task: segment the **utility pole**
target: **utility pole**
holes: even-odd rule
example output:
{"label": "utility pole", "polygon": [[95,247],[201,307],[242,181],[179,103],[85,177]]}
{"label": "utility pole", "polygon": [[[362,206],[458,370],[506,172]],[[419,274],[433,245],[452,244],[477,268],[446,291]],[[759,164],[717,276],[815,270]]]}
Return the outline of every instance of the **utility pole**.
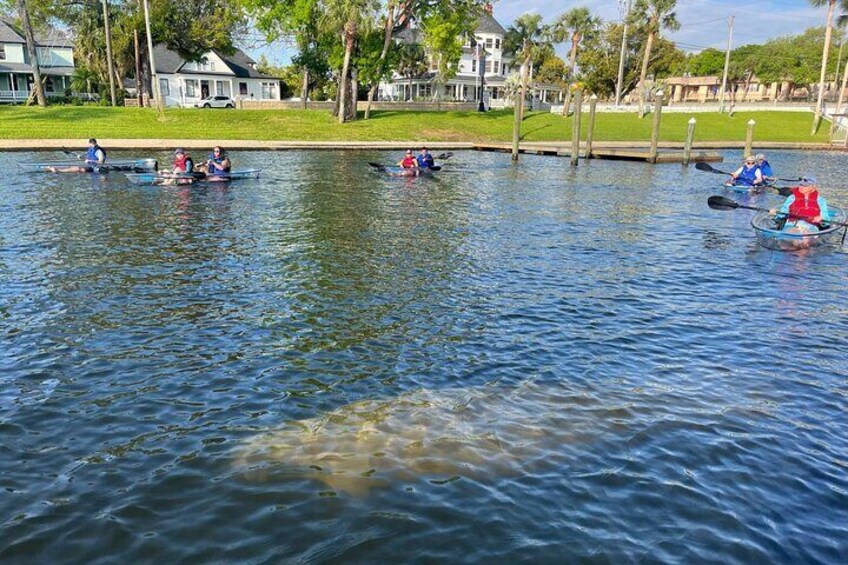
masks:
{"label": "utility pole", "polygon": [[117,106],[114,65],[113,64],[111,44],[111,34],[107,0],[102,0],[102,6],[105,28],[106,53],[109,78],[111,100],[111,104],[113,107]]}
{"label": "utility pole", "polygon": [[621,102],[623,86],[624,67],[626,48],[628,25],[631,10],[632,0],[627,0],[627,6],[623,26],[623,34],[621,46],[617,81],[616,90],[615,106],[618,107]]}
{"label": "utility pole", "polygon": [[720,114],[724,112],[724,108],[725,94],[728,75],[731,49],[735,16],[731,15],[728,21],[729,30],[727,47],[720,94],[719,109]]}
{"label": "utility pole", "polygon": [[153,83],[154,91],[154,95],[156,99],[158,111],[161,117],[164,113],[164,101],[162,100],[161,91],[156,71],[150,23],[148,0],[143,0],[148,50],[151,80]]}

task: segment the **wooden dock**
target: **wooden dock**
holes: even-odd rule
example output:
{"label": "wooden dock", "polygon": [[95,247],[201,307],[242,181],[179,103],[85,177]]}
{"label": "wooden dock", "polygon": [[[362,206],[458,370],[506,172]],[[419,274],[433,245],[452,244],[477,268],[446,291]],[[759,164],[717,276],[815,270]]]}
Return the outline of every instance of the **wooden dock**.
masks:
{"label": "wooden dock", "polygon": [[[592,159],[643,161],[648,162],[650,158],[650,150],[643,148],[597,148],[592,151]],[[560,145],[549,143],[542,144],[521,144],[518,153],[567,157],[571,157],[571,149],[564,144]],[[713,151],[693,150],[690,156],[690,162],[723,162],[723,155]],[[684,159],[683,151],[678,150],[660,149],[657,155],[657,163],[682,163]],[[510,144],[489,143],[487,144],[475,144],[474,149],[479,151],[512,152]],[[586,158],[585,154],[581,150],[581,158]]]}

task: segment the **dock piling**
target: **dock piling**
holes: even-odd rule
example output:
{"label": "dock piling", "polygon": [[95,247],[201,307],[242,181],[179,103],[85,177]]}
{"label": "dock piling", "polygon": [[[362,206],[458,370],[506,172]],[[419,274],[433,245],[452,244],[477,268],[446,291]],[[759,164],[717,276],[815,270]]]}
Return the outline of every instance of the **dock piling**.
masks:
{"label": "dock piling", "polygon": [[664,96],[664,92],[661,90],[656,93],[655,98],[651,143],[650,151],[648,161],[653,164],[656,164],[658,152],[659,132],[661,120],[662,107]]}
{"label": "dock piling", "polygon": [[688,123],[688,129],[687,136],[684,147],[683,160],[683,165],[688,166],[690,162],[691,158],[691,153],[694,137],[695,128],[696,124],[696,120],[693,116]]}
{"label": "dock piling", "polygon": [[754,130],[756,124],[755,120],[752,119],[747,122],[747,128],[745,144],[744,157],[746,157],[752,154],[752,150]]}
{"label": "dock piling", "polygon": [[588,128],[585,155],[586,159],[592,159],[592,150],[594,133],[596,109],[598,98],[596,94],[592,94],[590,98]]}
{"label": "dock piling", "polygon": [[572,139],[571,162],[571,166],[577,166],[579,161],[581,123],[582,103],[582,89],[577,89],[575,93],[572,129]]}

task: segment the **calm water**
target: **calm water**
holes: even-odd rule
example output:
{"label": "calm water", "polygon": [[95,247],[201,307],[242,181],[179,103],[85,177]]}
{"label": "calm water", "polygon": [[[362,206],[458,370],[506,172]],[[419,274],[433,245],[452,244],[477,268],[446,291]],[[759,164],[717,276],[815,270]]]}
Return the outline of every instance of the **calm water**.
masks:
{"label": "calm water", "polygon": [[[226,188],[132,187],[119,175],[18,175],[13,162],[56,155],[1,154],[0,165],[0,560],[6,562],[437,562],[846,562],[848,558],[848,249],[792,254],[757,248],[748,211],[711,211],[705,204],[720,177],[676,166],[594,161],[571,170],[565,159],[527,156],[514,168],[505,154],[458,153],[435,179],[386,179],[370,171],[364,162],[397,160],[388,153],[283,152],[235,154],[239,166],[264,168],[263,178]],[[783,176],[814,172],[826,187],[843,183],[848,155],[822,153],[774,153],[769,157]],[[848,188],[827,189],[830,204],[848,205]],[[759,196],[744,203],[771,207],[780,197]]]}

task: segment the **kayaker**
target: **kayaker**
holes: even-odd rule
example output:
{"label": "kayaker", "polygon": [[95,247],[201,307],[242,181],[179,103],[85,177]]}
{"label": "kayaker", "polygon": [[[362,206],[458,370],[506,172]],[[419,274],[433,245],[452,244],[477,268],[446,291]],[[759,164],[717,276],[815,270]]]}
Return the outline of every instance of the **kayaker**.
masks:
{"label": "kayaker", "polygon": [[219,180],[227,177],[231,169],[231,162],[225,150],[219,146],[215,146],[208,158],[205,165],[205,172],[208,180]]}
{"label": "kayaker", "polygon": [[763,153],[756,154],[756,163],[760,170],[764,180],[768,182],[772,182],[776,180],[773,170]]}
{"label": "kayaker", "polygon": [[776,216],[779,222],[785,219],[785,223],[780,229],[792,233],[814,233],[819,231],[830,216],[825,198],[819,194],[816,179],[812,177],[804,177],[798,186],[792,187],[792,193],[779,209],[771,209],[770,213]]}
{"label": "kayaker", "polygon": [[418,162],[413,154],[413,150],[409,149],[406,152],[405,156],[399,163],[398,161],[398,166],[407,169],[418,168]]}
{"label": "kayaker", "polygon": [[174,152],[174,159],[172,173],[176,175],[179,174],[183,175],[192,173],[194,169],[194,163],[192,157],[181,148],[177,148]]}
{"label": "kayaker", "polygon": [[99,172],[100,168],[106,164],[106,152],[99,145],[96,139],[92,138],[87,142],[89,146],[85,155],[84,166],[54,167],[46,167],[45,170],[49,172],[68,173],[95,172]]}
{"label": "kayaker", "polygon": [[756,164],[756,160],[754,156],[748,155],[744,161],[742,166],[730,175],[733,181],[732,185],[758,186],[763,183],[763,177],[759,168]]}
{"label": "kayaker", "polygon": [[428,170],[435,165],[433,156],[431,155],[426,147],[421,147],[419,155],[417,157],[417,164],[419,168]]}

